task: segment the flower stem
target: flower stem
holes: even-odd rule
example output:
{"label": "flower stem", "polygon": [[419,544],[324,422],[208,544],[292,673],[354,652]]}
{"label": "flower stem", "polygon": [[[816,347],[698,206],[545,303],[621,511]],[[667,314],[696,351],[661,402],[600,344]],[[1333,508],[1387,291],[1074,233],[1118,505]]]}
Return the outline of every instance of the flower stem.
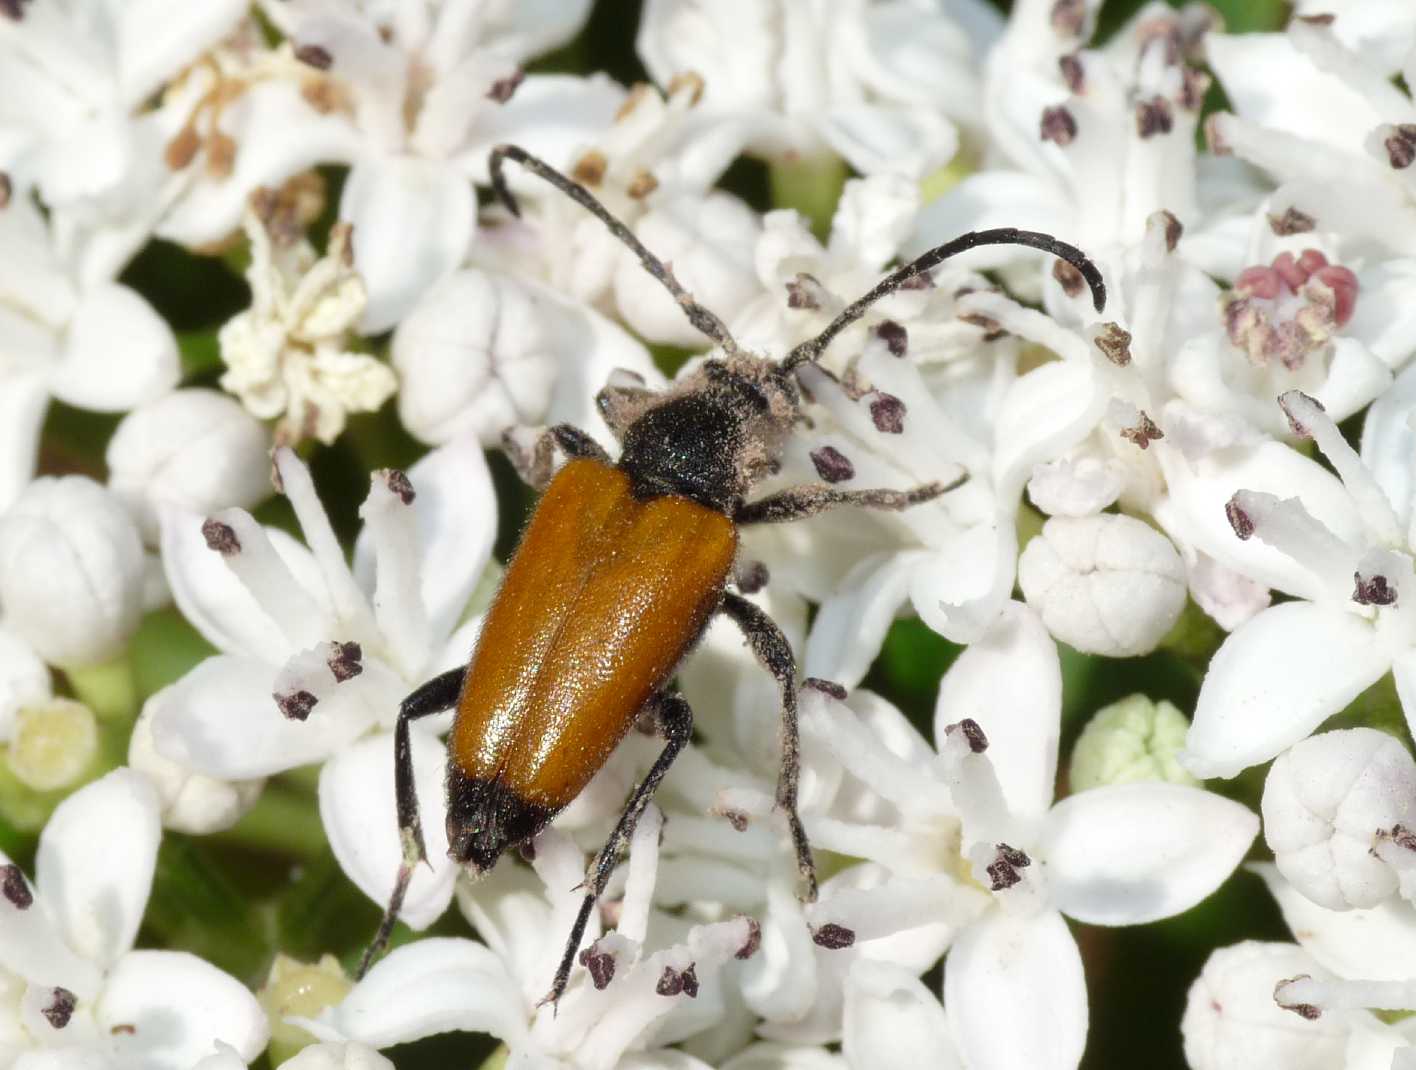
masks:
{"label": "flower stem", "polygon": [[308,860],[317,856],[327,848],[327,841],[317,807],[308,796],[273,786],[268,786],[252,809],[232,828],[214,834],[213,838],[247,847],[276,852]]}
{"label": "flower stem", "polygon": [[134,678],[132,663],[125,653],[108,662],[66,670],[66,675],[77,699],[89,707],[100,720],[134,720],[138,709],[138,694]]}

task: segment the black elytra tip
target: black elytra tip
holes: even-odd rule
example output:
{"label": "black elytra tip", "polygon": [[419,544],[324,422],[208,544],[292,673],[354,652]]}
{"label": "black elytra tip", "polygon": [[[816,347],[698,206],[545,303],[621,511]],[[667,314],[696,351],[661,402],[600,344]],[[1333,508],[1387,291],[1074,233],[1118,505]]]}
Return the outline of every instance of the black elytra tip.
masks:
{"label": "black elytra tip", "polygon": [[548,809],[526,801],[501,782],[468,777],[454,764],[449,764],[447,783],[448,804],[447,819],[448,856],[461,865],[469,865],[479,872],[489,871],[507,848],[528,841],[548,823],[552,814]]}

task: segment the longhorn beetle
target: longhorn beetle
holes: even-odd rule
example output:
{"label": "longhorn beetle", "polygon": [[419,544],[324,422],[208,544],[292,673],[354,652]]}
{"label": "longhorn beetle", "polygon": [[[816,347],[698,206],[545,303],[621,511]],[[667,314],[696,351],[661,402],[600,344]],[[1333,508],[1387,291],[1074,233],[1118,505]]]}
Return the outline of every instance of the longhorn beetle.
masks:
{"label": "longhorn beetle", "polygon": [[[802,485],[749,502],[749,490],[776,467],[782,445],[799,419],[803,399],[794,375],[879,299],[959,252],[989,244],[1020,244],[1052,253],[1081,271],[1099,313],[1106,303],[1102,275],[1082,252],[1045,234],[1006,228],[964,234],[897,269],[779,362],[740,349],[722,321],[684,290],[668,266],[654,255],[584,187],[515,145],[501,145],[489,155],[492,189],[514,216],[520,212],[502,174],[505,160],[513,160],[587,209],[635,254],[719,351],[660,394],[637,387],[607,387],[596,400],[622,447],[617,463],[586,433],[566,423],[549,428],[528,451],[509,450],[530,483],[543,491],[488,614],[469,663],[426,682],[402,701],[395,731],[395,786],[403,858],[383,921],[358,970],[361,977],[390,935],[415,865],[426,858],[411,764],[409,726],[413,720],[455,707],[446,780],[449,856],[479,873],[489,870],[507,848],[527,842],[580,793],[640,715],[653,715],[667,741],[663,750],[632,794],[597,858],[546,1002],[556,1002],[565,990],[589,917],[637,820],[691,733],[692,711],[668,686],[676,668],[716,612],[733,620],[780,689],[782,759],[774,801],[786,817],[807,900],[816,898],[812,852],[797,812],[799,750],[794,656],[772,618],[740,594],[729,590],[741,526],[799,520],[840,504],[895,511],[935,498],[950,488],[936,482],[902,490]],[[556,447],[568,460],[552,478],[550,467]]]}

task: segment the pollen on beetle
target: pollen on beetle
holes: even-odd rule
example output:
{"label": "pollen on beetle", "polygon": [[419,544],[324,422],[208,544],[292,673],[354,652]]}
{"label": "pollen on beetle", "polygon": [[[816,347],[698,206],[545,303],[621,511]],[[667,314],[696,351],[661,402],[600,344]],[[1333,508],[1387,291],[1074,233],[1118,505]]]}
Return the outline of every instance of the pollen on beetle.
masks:
{"label": "pollen on beetle", "polygon": [[750,959],[759,949],[761,944],[761,925],[755,918],[748,916],[743,916],[748,925],[748,935],[742,946],[735,952],[734,957],[740,960]]}
{"label": "pollen on beetle", "polygon": [[410,505],[416,499],[416,493],[412,483],[403,471],[390,468],[383,471],[383,477],[389,490],[397,496],[403,504]]}
{"label": "pollen on beetle", "polygon": [[1040,121],[1040,136],[1043,141],[1050,141],[1062,147],[1069,145],[1076,137],[1078,130],[1076,119],[1065,106],[1059,105],[1043,109]]}
{"label": "pollen on beetle", "polygon": [[1225,506],[1226,516],[1236,536],[1242,540],[1246,540],[1253,536],[1255,529],[1254,521],[1238,503],[1237,495],[1227,502]]}
{"label": "pollen on beetle", "polygon": [[878,391],[869,406],[872,421],[877,430],[883,433],[898,434],[903,432],[906,407],[903,401],[894,395]]}
{"label": "pollen on beetle", "polygon": [[33,896],[18,865],[9,863],[0,867],[0,892],[8,902],[18,909],[23,910],[28,909],[33,903]]}
{"label": "pollen on beetle", "polygon": [[51,1002],[40,1011],[55,1030],[65,1028],[69,1023],[77,1004],[77,998],[73,992],[61,987],[54,987],[52,994]]}
{"label": "pollen on beetle", "polygon": [[202,523],[201,532],[208,548],[225,556],[232,556],[240,552],[242,547],[233,527],[220,521],[209,518]]}
{"label": "pollen on beetle", "polygon": [[595,944],[581,951],[579,961],[587,970],[590,975],[593,986],[598,990],[603,990],[610,984],[614,977],[616,965],[614,957],[609,953],[595,950]]}
{"label": "pollen on beetle", "polygon": [[812,939],[815,944],[828,950],[842,950],[850,947],[855,943],[856,935],[854,931],[842,925],[828,922],[812,930]]}
{"label": "pollen on beetle", "polygon": [[273,697],[282,715],[291,720],[305,721],[319,701],[317,696],[307,690],[296,690],[287,692],[276,692]]}
{"label": "pollen on beetle", "polygon": [[827,445],[811,451],[810,458],[820,478],[826,482],[834,484],[852,479],[855,474],[854,465],[846,456],[834,447]]}
{"label": "pollen on beetle", "polygon": [[359,643],[355,641],[331,644],[332,649],[327,664],[337,684],[357,676],[363,672],[362,657],[362,649]]}
{"label": "pollen on beetle", "polygon": [[525,71],[518,67],[510,75],[493,81],[486,94],[486,98],[498,103],[505,104],[510,100],[525,79]]}
{"label": "pollen on beetle", "polygon": [[1361,605],[1384,607],[1395,605],[1397,600],[1397,590],[1389,585],[1389,581],[1385,576],[1377,574],[1364,578],[1360,572],[1354,572],[1354,592],[1352,596],[1353,601]]}
{"label": "pollen on beetle", "polygon": [[315,44],[305,44],[297,47],[294,52],[295,59],[304,64],[321,71],[328,71],[333,63],[333,56],[326,48]]}

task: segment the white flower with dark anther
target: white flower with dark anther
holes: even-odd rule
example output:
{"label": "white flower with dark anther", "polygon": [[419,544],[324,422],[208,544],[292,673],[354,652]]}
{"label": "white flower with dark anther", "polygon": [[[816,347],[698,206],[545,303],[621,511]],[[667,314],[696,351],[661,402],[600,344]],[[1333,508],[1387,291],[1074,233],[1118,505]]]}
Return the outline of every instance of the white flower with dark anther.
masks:
{"label": "white flower with dark anther", "polygon": [[121,768],[76,792],[59,805],[41,833],[32,880],[0,853],[0,988],[8,997],[0,1007],[0,1033],[24,1066],[24,1052],[44,1053],[52,1066],[139,1066],[162,1070],[189,1070],[212,1052],[214,1040],[230,1047],[243,1063],[252,1062],[267,1045],[268,1022],[254,995],[238,981],[188,952],[133,949],[151,888],[161,832],[157,799],[145,778]]}
{"label": "white flower with dark anther", "polygon": [[948,5],[871,3],[861,0],[839,3],[720,4],[696,0],[653,0],[645,8],[637,49],[651,75],[664,86],[679,72],[694,70],[704,78],[704,111],[747,124],[750,152],[773,160],[799,162],[836,154],[863,174],[894,170],[918,179],[949,162],[958,146],[955,122],[973,125],[981,105],[976,60],[998,33],[1001,19],[987,4],[968,2]]}
{"label": "white flower with dark anther", "polygon": [[393,337],[390,359],[399,376],[398,411],[405,428],[424,443],[439,444],[473,433],[485,446],[500,446],[503,433],[513,427],[571,423],[605,442],[612,438],[593,399],[617,370],[625,370],[652,389],[664,382],[643,345],[614,322],[535,281],[481,268],[468,268],[454,272],[429,288],[400,324]]}
{"label": "white flower with dark anther", "polygon": [[[1100,926],[1139,924],[1180,913],[1210,894],[1238,864],[1258,829],[1257,817],[1241,806],[1195,787],[1149,782],[1102,786],[1053,803],[1061,704],[1061,674],[1054,642],[1031,609],[1010,602],[990,632],[964,652],[944,677],[936,710],[937,757],[925,762],[901,759],[842,704],[804,710],[803,731],[825,745],[849,773],[896,810],[894,818],[857,821],[844,814],[807,815],[807,828],[817,846],[871,860],[900,874],[970,875],[953,896],[936,895],[916,919],[955,926],[945,970],[943,1004],[964,1064],[971,1067],[1074,1066],[1080,1061],[1087,1030],[1087,1007],[1081,957],[1061,915]],[[960,896],[988,897],[974,920],[960,922]],[[825,921],[829,899],[814,908]]]}
{"label": "white flower with dark anther", "polygon": [[95,274],[78,261],[52,215],[48,220],[30,195],[16,190],[0,208],[0,510],[9,505],[33,476],[41,427],[51,396],[72,406],[106,412],[122,411],[158,398],[174,388],[179,378],[178,349],[171,329],[137,292],[112,280],[122,262]]}
{"label": "white flower with dark anther", "polygon": [[84,476],[45,477],[33,481],[8,511],[0,515],[0,608],[7,627],[48,663],[68,667],[90,665],[119,655],[137,626],[142,608],[144,559],[139,529],[115,495]]}
{"label": "white flower with dark anther", "polygon": [[277,198],[262,190],[253,195],[242,224],[251,244],[252,259],[246,275],[252,291],[252,306],[223,325],[218,336],[227,371],[221,378],[222,387],[238,396],[250,413],[262,419],[278,418],[276,438],[289,444],[310,436],[329,444],[343,430],[348,412],[375,411],[394,393],[397,383],[391,368],[370,355],[347,350],[348,336],[368,303],[361,265],[354,262],[349,224],[334,225],[325,254],[318,258],[309,243],[280,227]]}
{"label": "white flower with dark anther", "polygon": [[260,8],[283,33],[324,94],[336,100],[356,133],[346,160],[353,165],[341,195],[340,218],[352,224],[355,257],[370,292],[359,329],[372,334],[394,326],[428,287],[461,264],[474,237],[477,201],[468,179],[485,181],[487,152],[497,143],[513,141],[559,166],[608,124],[624,92],[606,78],[524,74],[522,64],[574,36],[589,12],[586,0],[539,9],[498,0],[460,0],[448,4],[417,0],[389,9],[380,4],[337,5],[301,0],[293,3],[265,2]]}
{"label": "white flower with dark anther", "polygon": [[160,509],[167,503],[195,512],[206,512],[228,506],[251,508],[271,493],[269,454],[271,439],[269,431],[234,399],[214,390],[188,387],[134,409],[119,424],[106,450],[110,490],[128,506],[138,523],[145,542],[152,546],[158,541]]}
{"label": "white flower with dark anther", "polygon": [[338,1004],[314,1021],[299,1021],[320,1039],[354,1041],[380,1048],[455,1029],[496,1035],[510,1050],[508,1068],[621,1068],[637,1070],[699,1070],[707,1065],[664,1047],[718,1026],[730,1006],[726,991],[737,960],[757,954],[758,927],[744,916],[697,925],[655,914],[653,922],[673,934],[667,944],[652,951],[647,944],[662,816],[653,805],[642,816],[630,843],[629,862],[617,871],[609,893],[618,919],[615,932],[600,937],[598,914],[593,914],[581,962],[557,1007],[542,1005],[583,894],[577,886],[585,874],[585,855],[558,829],[549,829],[533,841],[533,872],[505,861],[479,881],[461,886],[458,900],[486,943],[456,938],[425,939],[394,949]]}
{"label": "white flower with dark anther", "polygon": [[[1416,581],[1413,558],[1410,458],[1414,436],[1407,417],[1416,401],[1416,373],[1409,371],[1368,412],[1360,457],[1346,442],[1332,419],[1314,400],[1294,390],[1279,399],[1296,435],[1311,438],[1341,478],[1281,445],[1261,452],[1191,488],[1185,502],[1210,554],[1229,567],[1299,599],[1265,609],[1232,634],[1213,657],[1201,689],[1183,761],[1198,776],[1230,776],[1273,757],[1303,738],[1390,670],[1409,723],[1416,723]],[[1250,473],[1264,480],[1265,491],[1251,489]],[[1205,516],[1193,515],[1203,503]]]}
{"label": "white flower with dark anther", "polygon": [[1296,890],[1321,906],[1335,911],[1376,906],[1400,890],[1410,899],[1416,892],[1416,764],[1397,738],[1367,727],[1329,732],[1299,742],[1275,760],[1266,778],[1262,808],[1265,840],[1274,854],[1277,868]]}
{"label": "white flower with dark anther", "polygon": [[1171,542],[1144,522],[1124,515],[1107,514],[1084,517],[1050,517],[1039,534],[1025,546],[1018,561],[1018,582],[1029,605],[1036,609],[1053,636],[1084,652],[1112,656],[1134,656],[1151,652],[1177,622],[1186,600],[1185,566]]}
{"label": "white flower with dark anther", "polygon": [[[203,662],[152,702],[151,733],[158,754],[193,772],[224,781],[250,781],[311,762],[325,762],[320,781],[321,812],[334,853],[355,883],[381,905],[387,902],[401,855],[394,804],[392,729],[402,697],[434,674],[467,660],[478,621],[461,622],[471,594],[487,563],[496,527],[495,499],[481,450],[475,441],[461,440],[435,450],[404,474],[390,469],[373,474],[351,571],[304,464],[288,448],[276,450],[275,467],[309,546],[259,524],[243,510],[228,509],[206,517],[168,505],[162,515],[162,559],[177,607],[222,653]],[[401,917],[418,928],[440,916],[450,899],[455,869],[446,857],[444,822],[426,819],[430,865],[416,870]],[[433,732],[418,729],[411,738],[419,793],[428,814],[441,800],[445,750]]]}

